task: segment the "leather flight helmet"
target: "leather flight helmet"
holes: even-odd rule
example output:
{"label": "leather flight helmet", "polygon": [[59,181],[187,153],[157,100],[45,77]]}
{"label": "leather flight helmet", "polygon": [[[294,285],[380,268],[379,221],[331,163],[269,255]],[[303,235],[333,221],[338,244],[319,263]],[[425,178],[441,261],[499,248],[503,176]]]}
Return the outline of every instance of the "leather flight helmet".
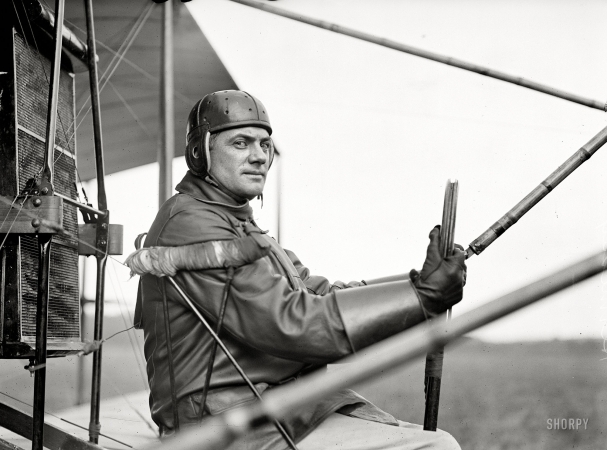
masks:
{"label": "leather flight helmet", "polygon": [[[186,132],[186,162],[189,168],[195,175],[206,176],[210,168],[209,139],[211,134],[229,129],[252,126],[265,128],[271,136],[272,130],[266,109],[259,100],[246,92],[237,90],[228,90],[210,93],[196,103],[189,115]],[[272,151],[270,165],[274,156]]]}

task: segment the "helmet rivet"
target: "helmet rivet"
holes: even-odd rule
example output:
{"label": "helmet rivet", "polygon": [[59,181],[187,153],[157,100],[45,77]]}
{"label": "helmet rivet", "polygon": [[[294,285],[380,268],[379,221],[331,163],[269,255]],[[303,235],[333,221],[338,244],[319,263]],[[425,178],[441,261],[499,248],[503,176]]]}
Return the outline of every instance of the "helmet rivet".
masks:
{"label": "helmet rivet", "polygon": [[249,108],[249,111],[252,111],[252,108]]}
{"label": "helmet rivet", "polygon": [[227,110],[226,109],[225,114],[229,114],[229,111]]}

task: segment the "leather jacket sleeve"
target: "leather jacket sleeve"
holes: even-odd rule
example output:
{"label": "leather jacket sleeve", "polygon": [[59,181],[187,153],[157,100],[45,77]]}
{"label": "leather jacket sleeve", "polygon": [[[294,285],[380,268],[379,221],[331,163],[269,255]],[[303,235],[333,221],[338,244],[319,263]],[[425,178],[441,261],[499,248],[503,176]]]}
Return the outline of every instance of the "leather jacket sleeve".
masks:
{"label": "leather jacket sleeve", "polygon": [[[314,364],[323,364],[340,358],[352,352],[333,294],[316,295],[303,290],[294,289],[285,274],[281,273],[278,259],[272,254],[235,270],[223,325],[223,333],[228,333],[244,344],[263,352],[277,357]],[[201,235],[206,240],[232,239],[239,237],[232,225],[211,211],[185,211],[178,213],[179,220],[167,220],[157,245],[181,245],[201,240]],[[214,321],[218,315],[224,286],[226,281],[226,270],[179,271],[175,279],[202,311]],[[166,292],[173,300],[182,301],[169,285]]]}
{"label": "leather jacket sleeve", "polygon": [[324,295],[328,293],[333,292],[338,289],[344,289],[366,285],[365,282],[356,281],[352,281],[346,284],[346,283],[339,281],[332,283],[326,278],[318,275],[311,275],[309,269],[303,265],[297,256],[292,251],[285,249],[285,252],[297,270],[301,279],[304,283],[309,292],[320,295]]}
{"label": "leather jacket sleeve", "polygon": [[409,280],[402,280],[338,291],[335,295],[344,325],[353,350],[357,351],[422,322],[426,319],[427,314],[423,307],[417,292],[415,288]]}
{"label": "leather jacket sleeve", "polygon": [[[273,253],[254,262],[236,269],[232,282],[222,330],[242,343],[257,350],[280,358],[312,364],[324,364],[341,358],[365,346],[403,330],[423,319],[417,298],[408,282],[402,282],[394,289],[375,289],[371,286],[351,289],[339,289],[340,285],[331,285],[325,278],[311,275],[291,251],[285,256],[281,248],[283,256]],[[201,235],[206,241],[238,238],[238,226],[210,210],[197,211],[185,210],[168,220],[159,236],[157,245],[182,245],[201,241]],[[204,314],[214,322],[218,315],[227,271],[218,269],[201,271],[180,271],[175,278]],[[177,302],[182,301],[169,285],[166,293]],[[299,288],[292,278],[298,274],[307,289]],[[289,266],[293,262],[292,274],[284,265],[285,259]],[[382,313],[368,315],[372,311]],[[406,288],[401,294],[399,288]]]}
{"label": "leather jacket sleeve", "polygon": [[[267,257],[237,269],[233,279],[223,325],[224,332],[230,334],[241,342],[258,350],[281,358],[316,364],[322,364],[342,357],[352,352],[337,307],[334,295],[328,294],[324,296],[314,295],[302,290],[293,290],[285,277],[273,272]],[[214,318],[218,316],[222,292],[226,279],[225,270],[200,271],[180,272],[177,277],[177,281],[190,295],[200,309],[208,316]]]}
{"label": "leather jacket sleeve", "polygon": [[[352,348],[356,351],[388,337],[395,333],[411,327],[425,320],[426,314],[422,307],[418,294],[410,282],[408,274],[400,274],[367,280],[360,282],[355,281],[348,283],[337,281],[332,284],[324,277],[310,275],[308,268],[304,266],[293,252],[285,250],[309,291],[316,293],[336,292],[336,299],[342,321]],[[369,289],[352,289],[342,292],[337,292],[343,289],[356,288],[369,285]]]}

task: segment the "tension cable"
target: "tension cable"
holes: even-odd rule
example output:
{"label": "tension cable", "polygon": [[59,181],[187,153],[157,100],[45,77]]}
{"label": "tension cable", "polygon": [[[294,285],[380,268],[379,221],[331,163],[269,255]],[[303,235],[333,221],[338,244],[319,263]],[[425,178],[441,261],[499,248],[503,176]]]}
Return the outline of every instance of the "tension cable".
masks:
{"label": "tension cable", "polygon": [[[101,78],[104,80],[98,92],[102,92],[107,83],[118,67],[123,57],[127,52],[138,35],[149,16],[155,3],[151,3],[148,7],[137,20],[139,23],[136,22],[135,26],[131,29],[126,39],[120,47],[118,52],[123,51],[119,55],[114,57],[110,62],[104,73],[103,73]],[[86,105],[92,97],[90,95],[83,104],[76,116],[76,121],[80,116]],[[84,120],[83,116],[76,126],[69,141],[71,141],[77,130]],[[84,115],[85,116],[91,111],[92,105],[89,106]]]}

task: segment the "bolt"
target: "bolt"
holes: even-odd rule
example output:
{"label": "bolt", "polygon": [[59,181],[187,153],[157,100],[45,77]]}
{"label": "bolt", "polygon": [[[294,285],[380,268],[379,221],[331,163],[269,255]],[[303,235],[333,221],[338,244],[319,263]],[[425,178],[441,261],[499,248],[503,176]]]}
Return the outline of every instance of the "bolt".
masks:
{"label": "bolt", "polygon": [[107,244],[106,240],[100,240],[99,243],[100,246],[105,246]]}
{"label": "bolt", "polygon": [[42,203],[42,202],[40,198],[37,198],[33,200],[33,204],[35,207],[39,207]]}
{"label": "bolt", "polygon": [[45,187],[41,189],[41,193],[44,195],[46,195],[49,191],[48,187]]}
{"label": "bolt", "polygon": [[31,225],[35,228],[36,228],[40,227],[41,223],[40,219],[36,218],[31,221]]}
{"label": "bolt", "polygon": [[102,229],[107,229],[108,227],[107,223],[102,223],[101,226]]}

